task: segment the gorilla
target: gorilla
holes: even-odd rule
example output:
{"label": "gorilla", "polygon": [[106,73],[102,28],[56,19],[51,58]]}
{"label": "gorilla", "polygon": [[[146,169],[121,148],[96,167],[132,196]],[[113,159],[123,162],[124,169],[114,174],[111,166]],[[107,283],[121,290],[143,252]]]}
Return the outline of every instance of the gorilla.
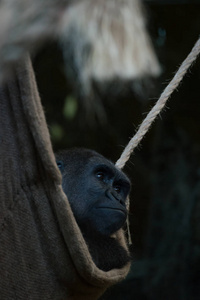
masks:
{"label": "gorilla", "polygon": [[130,191],[130,182],[126,175],[121,170],[117,169],[113,163],[96,152],[92,150],[81,148],[60,151],[56,155],[56,159],[57,165],[62,175],[62,186],[63,190],[67,196],[77,223],[82,233],[94,262],[100,270],[107,271],[116,268],[121,268],[127,264],[130,260],[130,256],[127,250],[123,248],[113,236],[114,233],[124,226],[127,217],[126,200]]}

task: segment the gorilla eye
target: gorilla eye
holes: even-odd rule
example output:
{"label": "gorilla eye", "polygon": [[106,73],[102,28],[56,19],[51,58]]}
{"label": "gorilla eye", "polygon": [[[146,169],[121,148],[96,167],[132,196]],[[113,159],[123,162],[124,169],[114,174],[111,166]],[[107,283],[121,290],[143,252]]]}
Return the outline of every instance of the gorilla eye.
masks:
{"label": "gorilla eye", "polygon": [[116,185],[115,184],[114,189],[117,193],[120,193],[121,191],[121,186],[120,185]]}
{"label": "gorilla eye", "polygon": [[100,171],[96,173],[96,177],[100,180],[103,181],[105,177],[105,174],[102,172]]}
{"label": "gorilla eye", "polygon": [[61,171],[62,171],[64,167],[64,163],[62,161],[58,161],[56,162],[58,167],[60,170]]}

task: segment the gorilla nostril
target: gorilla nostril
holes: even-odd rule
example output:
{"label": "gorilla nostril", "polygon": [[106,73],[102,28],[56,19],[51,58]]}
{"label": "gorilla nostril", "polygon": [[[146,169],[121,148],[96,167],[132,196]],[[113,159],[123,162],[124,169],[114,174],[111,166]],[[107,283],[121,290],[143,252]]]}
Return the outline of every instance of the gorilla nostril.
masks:
{"label": "gorilla nostril", "polygon": [[125,206],[125,203],[121,200],[119,201],[121,205]]}

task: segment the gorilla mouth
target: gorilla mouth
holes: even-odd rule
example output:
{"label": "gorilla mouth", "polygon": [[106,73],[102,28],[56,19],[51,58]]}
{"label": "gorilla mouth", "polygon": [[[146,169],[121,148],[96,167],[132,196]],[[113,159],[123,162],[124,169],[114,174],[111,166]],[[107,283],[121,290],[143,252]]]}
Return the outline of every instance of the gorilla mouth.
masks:
{"label": "gorilla mouth", "polygon": [[113,210],[122,212],[122,213],[126,214],[126,210],[123,208],[109,207],[97,207],[97,209]]}

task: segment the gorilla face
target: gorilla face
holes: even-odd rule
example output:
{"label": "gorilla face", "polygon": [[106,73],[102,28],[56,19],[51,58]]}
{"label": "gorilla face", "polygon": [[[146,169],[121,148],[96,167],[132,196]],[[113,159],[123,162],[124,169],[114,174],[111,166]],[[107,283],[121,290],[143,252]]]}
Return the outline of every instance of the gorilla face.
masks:
{"label": "gorilla face", "polygon": [[127,216],[126,205],[126,200],[130,190],[130,181],[124,173],[115,167],[113,163],[94,151],[85,149],[75,149],[71,150],[63,151],[56,155],[57,164],[62,174],[62,183],[63,189],[67,196],[77,222],[83,233],[94,235],[94,231],[105,236],[109,236],[118,230],[124,225]]}

